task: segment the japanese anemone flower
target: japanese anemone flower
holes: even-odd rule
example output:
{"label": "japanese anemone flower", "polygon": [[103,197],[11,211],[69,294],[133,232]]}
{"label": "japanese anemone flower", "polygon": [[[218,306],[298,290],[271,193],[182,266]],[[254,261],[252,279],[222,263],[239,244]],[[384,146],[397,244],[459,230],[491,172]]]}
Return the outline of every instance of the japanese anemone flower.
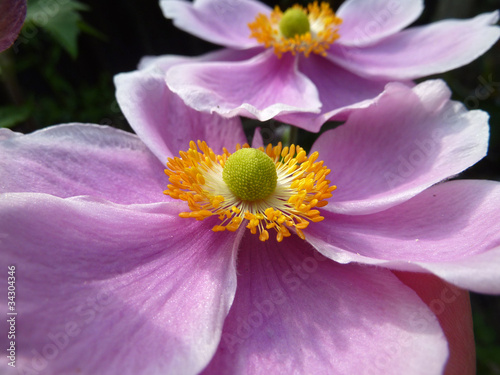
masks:
{"label": "japanese anemone flower", "polygon": [[3,0],[0,4],[0,52],[4,51],[12,45],[17,37],[23,25],[26,14],[26,0]]}
{"label": "japanese anemone flower", "polygon": [[[351,114],[345,124],[320,136],[308,156],[299,148],[266,147],[259,151],[261,140],[257,132],[251,148],[241,145],[245,139],[239,119],[226,119],[193,111],[165,87],[162,75],[153,67],[116,76],[118,102],[139,136],[99,125],[70,124],[55,126],[26,135],[0,128],[0,214],[1,266],[5,272],[15,266],[15,294],[9,312],[18,312],[14,319],[14,348],[16,370],[28,374],[253,374],[272,373],[411,374],[472,373],[475,365],[467,289],[487,293],[500,293],[499,258],[500,184],[489,181],[442,181],[472,165],[486,154],[488,135],[487,115],[481,111],[467,111],[460,103],[449,101],[450,93],[443,81],[428,81],[412,88],[394,83],[372,105]],[[249,195],[243,203],[241,185],[258,195],[267,188],[266,197]],[[242,150],[250,150],[253,155],[233,158]],[[13,326],[3,318],[2,332]],[[2,369],[13,359],[3,356]],[[7,291],[7,276],[1,283]],[[267,170],[270,164],[276,175]]]}
{"label": "japanese anemone flower", "polygon": [[179,28],[205,40],[226,47],[218,52],[200,56],[170,69],[165,76],[168,87],[182,98],[187,105],[197,110],[219,114],[225,117],[240,115],[264,121],[273,118],[316,132],[326,120],[345,120],[345,108],[365,107],[384,90],[386,83],[394,81],[406,82],[411,86],[411,80],[451,70],[471,62],[490,48],[500,37],[500,28],[494,25],[498,20],[498,11],[481,15],[468,20],[448,20],[402,30],[417,19],[423,10],[423,0],[346,0],[334,14],[327,3],[312,2],[306,8],[296,5],[283,12],[278,8],[272,9],[256,0],[196,0],[192,2],[184,0],[161,0],[160,4],[164,14]]}

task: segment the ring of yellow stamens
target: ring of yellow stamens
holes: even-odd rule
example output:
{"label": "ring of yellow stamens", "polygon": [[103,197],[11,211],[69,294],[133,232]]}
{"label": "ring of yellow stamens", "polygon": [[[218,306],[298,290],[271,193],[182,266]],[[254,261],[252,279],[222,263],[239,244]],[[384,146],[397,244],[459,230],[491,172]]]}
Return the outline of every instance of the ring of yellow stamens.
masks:
{"label": "ring of yellow stamens", "polygon": [[[319,54],[325,56],[326,52],[334,41],[339,38],[338,27],[342,21],[331,9],[328,3],[323,2],[319,5],[316,1],[304,8],[297,4],[291,7],[284,14],[277,5],[269,16],[260,13],[253,22],[248,24],[251,31],[250,37],[255,38],[258,42],[264,44],[265,48],[273,47],[276,55],[280,58],[283,53],[290,52],[294,55],[302,52],[307,57],[312,53]],[[292,11],[296,15],[305,14],[309,23],[309,30],[305,32],[305,25],[303,17],[297,16],[288,20],[283,19]],[[295,32],[290,32],[286,30],[298,30]]]}
{"label": "ring of yellow stamens", "polygon": [[[324,207],[335,189],[326,178],[330,171],[322,162],[316,162],[319,155],[316,151],[308,157],[301,147],[292,145],[287,147],[268,145],[266,149],[258,148],[269,156],[276,167],[277,181],[274,191],[265,198],[252,201],[245,201],[234,194],[222,178],[224,167],[231,154],[224,147],[222,155],[216,155],[205,142],[191,142],[187,152],[180,151],[180,157],[169,158],[165,172],[169,177],[170,183],[164,193],[175,199],[180,199],[187,202],[190,211],[179,213],[180,217],[201,220],[214,215],[218,216],[222,223],[213,226],[212,231],[236,231],[244,220],[252,235],[259,232],[259,240],[264,241],[269,239],[269,230],[275,230],[278,243],[291,234],[289,228],[293,229],[300,238],[305,239],[303,231],[312,222],[318,222],[324,219],[317,208]],[[246,143],[242,148],[250,148]],[[237,145],[236,149],[240,150],[241,146]]]}

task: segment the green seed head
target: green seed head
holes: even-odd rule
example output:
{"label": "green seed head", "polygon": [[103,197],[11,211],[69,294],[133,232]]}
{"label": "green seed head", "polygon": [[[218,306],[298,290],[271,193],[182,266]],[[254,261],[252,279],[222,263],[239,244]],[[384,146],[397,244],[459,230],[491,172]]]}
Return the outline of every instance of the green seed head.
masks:
{"label": "green seed head", "polygon": [[277,184],[277,176],[275,164],[269,156],[260,150],[252,148],[242,148],[231,155],[225,163],[222,176],[224,181],[231,191],[242,200],[249,201],[254,201],[266,198],[274,192]]}
{"label": "green seed head", "polygon": [[286,38],[291,38],[297,35],[301,35],[306,33],[310,31],[310,26],[309,21],[307,15],[303,10],[295,8],[288,8],[284,13],[279,24],[279,28],[282,35]]}

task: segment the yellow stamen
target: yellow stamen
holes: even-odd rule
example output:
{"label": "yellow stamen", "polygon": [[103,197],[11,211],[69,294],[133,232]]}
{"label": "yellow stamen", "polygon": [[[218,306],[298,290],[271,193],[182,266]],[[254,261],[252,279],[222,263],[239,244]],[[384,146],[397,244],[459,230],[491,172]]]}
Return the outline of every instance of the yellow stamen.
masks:
{"label": "yellow stamen", "polygon": [[[291,9],[296,11],[296,14],[304,13],[307,17],[310,26],[310,30],[306,32],[299,31],[290,33],[287,31],[283,34],[283,30],[295,30],[294,25],[284,28],[280,22],[282,21],[284,14],[277,5],[268,17],[261,13],[257,15],[256,19],[248,25],[251,31],[250,37],[255,38],[258,42],[263,44],[266,48],[273,47],[276,55],[280,58],[285,52],[290,52],[294,55],[302,53],[307,57],[312,53],[319,54],[325,56],[326,52],[334,41],[340,37],[338,33],[338,27],[342,21],[331,9],[328,3],[322,2],[319,6],[317,0],[304,8],[298,4],[294,5],[287,12]],[[305,26],[301,24],[296,30],[303,30]]]}
{"label": "yellow stamen", "polygon": [[[180,157],[169,158],[165,172],[169,177],[170,183],[164,193],[175,199],[186,201],[190,211],[178,214],[182,218],[193,218],[200,221],[212,216],[217,216],[222,221],[211,229],[215,232],[228,231],[236,231],[245,220],[245,226],[253,234],[259,233],[259,239],[264,242],[270,238],[269,230],[275,230],[278,243],[291,235],[290,228],[301,238],[305,238],[303,231],[313,222],[318,222],[324,219],[317,208],[325,206],[335,189],[325,177],[331,172],[324,166],[322,161],[316,162],[319,156],[316,151],[308,157],[303,149],[299,146],[282,147],[281,142],[276,146],[268,145],[266,149],[262,148],[258,149],[268,155],[276,169],[277,182],[273,192],[262,199],[247,201],[234,194],[222,178],[225,163],[231,155],[225,148],[222,155],[216,155],[205,142],[191,142],[188,151],[179,153]],[[250,148],[247,143],[242,148]],[[242,149],[238,144],[236,150]]]}

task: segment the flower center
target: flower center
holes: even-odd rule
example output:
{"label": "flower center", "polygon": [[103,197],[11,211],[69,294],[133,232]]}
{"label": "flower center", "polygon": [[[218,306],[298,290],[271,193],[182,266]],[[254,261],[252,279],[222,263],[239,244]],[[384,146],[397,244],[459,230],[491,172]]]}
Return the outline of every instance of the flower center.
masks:
{"label": "flower center", "polygon": [[254,201],[267,198],[275,189],[277,182],[277,175],[275,166],[271,158],[266,154],[259,150],[251,148],[243,148],[232,154],[227,160],[224,166],[222,176],[229,189],[238,197],[247,201]]}
{"label": "flower center", "polygon": [[251,234],[259,233],[259,240],[264,241],[269,239],[269,230],[274,230],[278,242],[291,235],[289,227],[300,237],[305,238],[303,231],[312,222],[318,222],[324,220],[317,208],[325,206],[335,189],[326,178],[330,171],[322,162],[316,162],[318,155],[317,151],[308,157],[301,147],[293,145],[286,147],[268,145],[266,149],[253,149],[246,145],[237,147],[237,151],[232,154],[225,149],[222,155],[216,155],[205,142],[191,142],[189,150],[180,152],[180,157],[169,158],[165,172],[169,177],[170,183],[164,193],[175,199],[180,199],[187,202],[190,211],[179,213],[180,217],[201,220],[216,215],[221,222],[213,227],[213,231],[236,231],[244,221]]}
{"label": "flower center", "polygon": [[273,47],[276,55],[280,58],[283,53],[290,52],[294,55],[302,52],[307,57],[312,53],[319,54],[325,56],[326,52],[334,41],[339,38],[338,27],[342,21],[331,9],[327,2],[323,2],[319,5],[316,1],[304,8],[299,5],[294,5],[283,13],[277,6],[268,17],[261,13],[257,15],[256,19],[248,25],[251,31],[250,37],[255,38],[258,42],[264,44],[265,48]]}
{"label": "flower center", "polygon": [[308,18],[306,13],[302,9],[294,8],[290,8],[285,11],[279,23],[279,29],[282,35],[286,38],[291,38],[297,35],[302,35],[310,31],[310,26]]}

